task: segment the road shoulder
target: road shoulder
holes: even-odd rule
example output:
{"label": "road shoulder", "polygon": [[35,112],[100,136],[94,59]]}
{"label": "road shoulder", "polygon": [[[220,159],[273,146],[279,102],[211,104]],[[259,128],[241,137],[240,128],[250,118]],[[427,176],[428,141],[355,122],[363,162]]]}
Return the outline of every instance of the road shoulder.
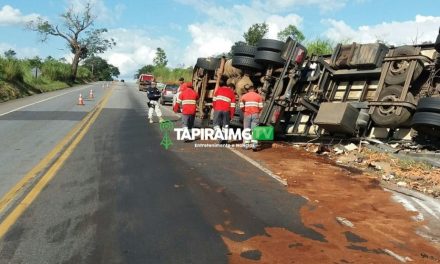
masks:
{"label": "road shoulder", "polygon": [[[332,161],[290,146],[274,145],[274,147],[265,149],[259,152],[236,150],[245,155],[267,169],[287,183],[286,191],[307,197],[309,203],[300,210],[305,226],[321,231],[332,246],[314,245],[315,242],[301,238],[297,238],[296,246],[291,248],[292,254],[304,254],[304,250],[312,254],[308,257],[304,255],[304,259],[315,261],[319,259],[325,259],[338,262],[342,254],[345,260],[357,263],[366,261],[358,256],[375,255],[379,258],[386,256],[383,261],[398,256],[416,261],[440,260],[439,245],[418,235],[421,229],[430,222],[424,221],[417,221],[418,212],[408,211],[402,206],[391,199],[392,193],[385,191],[376,178],[362,173],[362,171],[341,166]],[[246,241],[250,245],[258,243],[258,239]],[[362,252],[368,252],[371,254],[358,254]]]}

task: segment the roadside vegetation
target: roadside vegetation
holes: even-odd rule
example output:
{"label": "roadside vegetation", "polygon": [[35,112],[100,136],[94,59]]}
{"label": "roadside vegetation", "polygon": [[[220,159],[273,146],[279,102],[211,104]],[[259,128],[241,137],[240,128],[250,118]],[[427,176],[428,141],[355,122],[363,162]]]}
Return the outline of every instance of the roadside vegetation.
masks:
{"label": "roadside vegetation", "polygon": [[167,67],[168,60],[165,52],[162,48],[158,47],[156,50],[156,55],[153,60],[153,64],[149,64],[144,66],[140,68],[134,76],[135,80],[139,78],[140,74],[153,74],[158,82],[167,83],[177,83],[179,78],[182,77],[186,80],[190,81],[192,77],[193,67],[179,67],[173,68]]}
{"label": "roadside vegetation", "polygon": [[94,28],[94,23],[96,19],[96,15],[92,11],[92,5],[90,0],[85,6],[84,10],[75,10],[71,8],[59,15],[63,21],[59,24],[52,24],[43,17],[39,17],[26,25],[26,29],[37,32],[41,38],[42,43],[48,41],[48,37],[55,37],[64,39],[68,47],[71,51],[73,59],[69,64],[64,58],[56,59],[50,56],[44,59],[38,57],[18,59],[15,50],[8,50],[0,58],[0,102],[18,98],[30,95],[64,88],[93,81],[105,80],[109,81],[119,76],[119,69],[96,55],[106,51],[116,45],[113,39],[105,39],[104,34],[108,30],[104,28]]}
{"label": "roadside vegetation", "polygon": [[[108,63],[103,59],[96,57],[92,60],[86,61],[78,67],[77,77],[74,83],[71,80],[71,64],[62,59],[58,60],[51,57],[44,59],[37,57],[30,59],[17,59],[13,50],[6,51],[4,56],[0,56],[0,102],[6,101],[31,95],[70,87],[76,84],[82,84],[94,81],[104,80],[109,81],[118,76],[119,72],[118,68]],[[101,64],[92,64],[99,60]],[[15,55],[11,56],[12,52]]]}
{"label": "roadside vegetation", "polygon": [[[291,36],[306,47],[309,55],[321,55],[332,54],[335,44],[331,41],[329,39],[323,38],[307,39],[303,33],[294,25],[288,25],[287,27],[280,31],[277,35],[278,40],[282,41],[286,41],[289,36]],[[256,45],[259,41],[265,37],[269,30],[269,26],[265,23],[257,23],[253,25],[243,34],[244,42],[242,41],[236,42],[235,45],[242,43],[250,45]]]}

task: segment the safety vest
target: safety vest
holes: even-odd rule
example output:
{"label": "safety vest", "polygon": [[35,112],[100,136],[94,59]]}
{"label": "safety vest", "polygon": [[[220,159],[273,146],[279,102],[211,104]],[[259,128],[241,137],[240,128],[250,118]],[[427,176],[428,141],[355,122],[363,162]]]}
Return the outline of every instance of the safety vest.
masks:
{"label": "safety vest", "polygon": [[215,111],[229,111],[232,118],[235,112],[236,101],[234,92],[231,88],[223,86],[217,89],[214,95],[213,102],[213,107]]}
{"label": "safety vest", "polygon": [[177,112],[179,108],[179,105],[182,110],[182,114],[187,115],[194,115],[196,112],[196,102],[198,98],[198,94],[192,89],[190,88],[186,88],[185,90],[180,93],[173,110]]}
{"label": "safety vest", "polygon": [[249,92],[247,93],[241,97],[240,103],[240,107],[245,115],[249,115],[256,114],[260,113],[263,107],[263,101],[261,96],[255,92]]}

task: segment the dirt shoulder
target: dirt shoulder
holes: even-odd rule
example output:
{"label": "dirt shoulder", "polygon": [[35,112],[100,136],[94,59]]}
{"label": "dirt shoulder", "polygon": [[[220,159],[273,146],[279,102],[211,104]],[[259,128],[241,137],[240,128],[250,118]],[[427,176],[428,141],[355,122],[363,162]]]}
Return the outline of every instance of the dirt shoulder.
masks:
{"label": "dirt shoulder", "polygon": [[377,175],[365,173],[361,170],[348,168],[329,159],[306,151],[297,147],[282,145],[275,145],[260,152],[240,151],[269,169],[287,182],[286,191],[304,196],[309,200],[308,204],[301,209],[301,214],[304,225],[324,235],[327,242],[322,242],[311,240],[285,230],[277,228],[267,228],[267,236],[254,237],[242,242],[235,242],[224,239],[231,251],[230,263],[256,263],[241,256],[243,249],[254,250],[261,252],[260,263],[401,263],[405,262],[414,263],[440,263],[440,245],[433,244],[416,234],[416,229],[424,224],[411,219],[416,213],[405,210],[403,206],[391,200],[391,194],[382,189]]}

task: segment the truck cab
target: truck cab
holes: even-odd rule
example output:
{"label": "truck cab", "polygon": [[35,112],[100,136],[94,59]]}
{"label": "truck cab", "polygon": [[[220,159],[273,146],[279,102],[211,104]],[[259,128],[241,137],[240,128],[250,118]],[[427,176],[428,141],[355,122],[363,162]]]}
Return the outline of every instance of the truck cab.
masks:
{"label": "truck cab", "polygon": [[139,87],[139,91],[146,91],[147,89],[151,84],[155,80],[154,75],[150,74],[142,74],[139,76],[138,83]]}

